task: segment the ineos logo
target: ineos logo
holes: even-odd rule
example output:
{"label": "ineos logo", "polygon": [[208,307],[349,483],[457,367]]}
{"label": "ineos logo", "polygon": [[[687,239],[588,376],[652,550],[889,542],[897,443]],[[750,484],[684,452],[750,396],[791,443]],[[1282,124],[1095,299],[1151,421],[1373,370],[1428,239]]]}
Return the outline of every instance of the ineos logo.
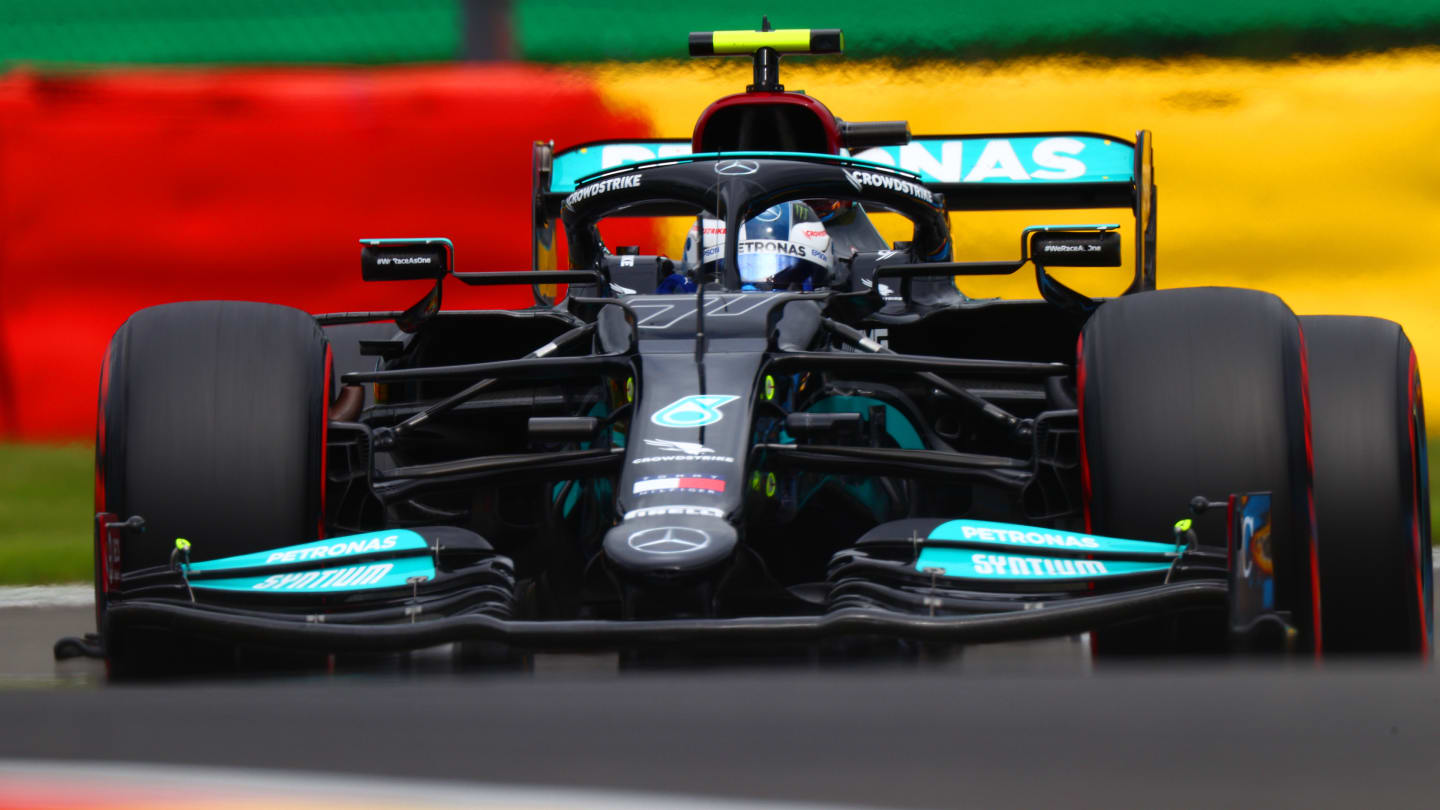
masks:
{"label": "ineos logo", "polygon": [[662,527],[642,530],[631,534],[626,542],[629,547],[642,553],[659,554],[681,554],[699,550],[708,546],[710,542],[710,535],[702,530],[685,527]]}
{"label": "ineos logo", "polygon": [[759,167],[757,162],[746,160],[727,160],[718,162],[714,166],[714,170],[716,174],[731,176],[752,174],[758,171]]}
{"label": "ineos logo", "polygon": [[685,442],[660,439],[645,439],[646,444],[668,452],[677,453],[683,453],[688,456],[697,456],[714,454],[714,450],[697,443]]}

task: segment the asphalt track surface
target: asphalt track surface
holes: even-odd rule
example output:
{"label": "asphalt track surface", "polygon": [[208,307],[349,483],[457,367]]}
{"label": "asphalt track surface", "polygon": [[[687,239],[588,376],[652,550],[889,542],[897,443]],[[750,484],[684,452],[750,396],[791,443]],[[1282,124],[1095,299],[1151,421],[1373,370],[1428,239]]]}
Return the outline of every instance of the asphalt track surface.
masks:
{"label": "asphalt track surface", "polygon": [[88,608],[0,610],[0,759],[141,762],[431,780],[427,784],[520,786],[883,807],[1303,805],[1313,807],[1431,805],[1440,794],[1440,678],[1433,667],[1401,662],[1198,662],[1093,667],[1083,645],[1072,640],[978,647],[949,662],[906,666],[694,670],[620,673],[602,656],[539,659],[532,674],[454,675],[424,656],[387,673],[94,688],[103,681],[94,662],[49,662],[49,643],[56,635],[86,630]]}

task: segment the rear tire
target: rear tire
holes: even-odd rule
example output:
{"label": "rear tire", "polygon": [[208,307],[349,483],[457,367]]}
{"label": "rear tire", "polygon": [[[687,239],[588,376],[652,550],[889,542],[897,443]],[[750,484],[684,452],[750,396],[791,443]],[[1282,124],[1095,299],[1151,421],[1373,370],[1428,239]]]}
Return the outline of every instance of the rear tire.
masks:
{"label": "rear tire", "polygon": [[112,338],[103,370],[97,439],[96,511],[145,518],[145,531],[127,535],[121,549],[121,572],[167,565],[177,536],[191,541],[193,561],[225,557],[308,540],[323,534],[323,459],[330,385],[329,352],[324,334],[311,316],[295,309],[260,303],[211,301],[178,303],[148,308],[133,314]]}
{"label": "rear tire", "polygon": [[1344,316],[1301,317],[1308,352],[1322,600],[1327,652],[1429,654],[1433,597],[1425,432],[1419,374],[1410,342],[1398,323],[1375,318]]}
{"label": "rear tire", "polygon": [[[1221,501],[1233,492],[1271,491],[1279,607],[1292,611],[1303,649],[1320,644],[1319,618],[1311,585],[1314,539],[1310,508],[1311,465],[1308,457],[1303,346],[1298,320],[1278,297],[1258,291],[1222,288],[1194,288],[1133,294],[1104,304],[1083,328],[1080,352],[1082,447],[1087,526],[1098,534],[1170,542],[1175,521],[1188,516],[1188,503],[1196,494]],[[1225,615],[1208,613],[1150,620],[1103,629],[1091,635],[1096,653],[1222,652],[1227,646]],[[1201,545],[1224,550],[1227,537],[1224,510],[1209,510],[1194,525]]]}

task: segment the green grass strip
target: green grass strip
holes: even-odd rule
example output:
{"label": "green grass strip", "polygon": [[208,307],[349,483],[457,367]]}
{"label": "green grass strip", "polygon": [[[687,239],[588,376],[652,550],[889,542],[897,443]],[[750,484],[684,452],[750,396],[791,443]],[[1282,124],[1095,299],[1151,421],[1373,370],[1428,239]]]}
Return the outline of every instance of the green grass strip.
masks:
{"label": "green grass strip", "polygon": [[93,564],[91,520],[93,511],[93,449],[89,444],[64,446],[17,444],[0,444],[0,585],[53,583],[91,580]]}

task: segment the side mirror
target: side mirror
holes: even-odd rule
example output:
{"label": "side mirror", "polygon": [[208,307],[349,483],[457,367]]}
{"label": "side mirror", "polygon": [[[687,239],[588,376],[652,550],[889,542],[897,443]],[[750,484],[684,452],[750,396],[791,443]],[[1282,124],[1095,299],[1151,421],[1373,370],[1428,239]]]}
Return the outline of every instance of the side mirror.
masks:
{"label": "side mirror", "polygon": [[1044,225],[1038,228],[1026,229],[1030,236],[1027,257],[1037,265],[1053,267],[1117,267],[1121,265],[1121,249],[1119,232],[1112,229],[1100,229],[1096,226],[1067,226],[1075,229],[1068,230],[1062,229],[1051,230]]}
{"label": "side mirror", "polygon": [[1043,299],[1082,322],[1099,305],[1095,300],[1070,288],[1047,273],[1048,267],[1117,267],[1121,265],[1120,239],[1116,223],[1090,225],[1044,225],[1027,227],[1022,233],[1022,262],[1028,260],[1035,265],[1037,285]]}
{"label": "side mirror", "polygon": [[362,239],[361,267],[363,281],[392,281],[427,279],[440,280],[453,270],[453,243],[447,238],[391,238],[387,239]]}

